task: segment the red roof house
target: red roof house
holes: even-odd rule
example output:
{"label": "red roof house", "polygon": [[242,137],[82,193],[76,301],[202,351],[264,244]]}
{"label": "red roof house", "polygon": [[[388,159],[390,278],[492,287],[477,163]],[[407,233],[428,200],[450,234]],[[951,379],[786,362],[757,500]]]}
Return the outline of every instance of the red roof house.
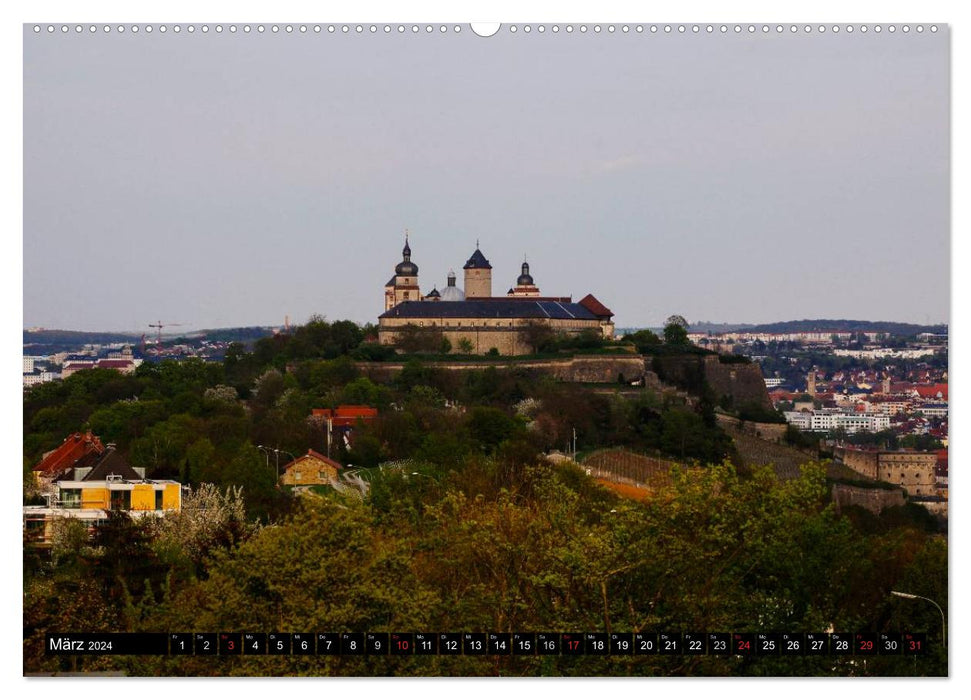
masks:
{"label": "red roof house", "polygon": [[365,422],[369,422],[378,415],[378,409],[369,406],[349,405],[343,405],[333,409],[312,409],[312,417],[317,420],[324,422],[330,420],[333,427],[353,427],[359,419]]}
{"label": "red roof house", "polygon": [[89,432],[83,433],[76,433],[67,437],[59,447],[45,454],[42,459],[32,470],[46,477],[54,478],[77,466],[86,466],[88,461],[93,462],[105,452],[105,448],[98,437]]}

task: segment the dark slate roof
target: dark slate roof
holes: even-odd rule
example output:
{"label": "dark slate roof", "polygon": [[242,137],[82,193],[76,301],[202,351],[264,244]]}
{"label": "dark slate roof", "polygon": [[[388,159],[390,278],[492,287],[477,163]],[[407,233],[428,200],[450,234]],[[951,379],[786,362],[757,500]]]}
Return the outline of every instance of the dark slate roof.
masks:
{"label": "dark slate roof", "polygon": [[414,263],[407,259],[399,263],[395,268],[396,275],[407,276],[417,276],[419,267]]}
{"label": "dark slate roof", "polygon": [[98,464],[84,477],[83,481],[102,481],[106,480],[109,474],[117,475],[126,480],[131,480],[140,481],[142,478],[114,448],[109,448]]}
{"label": "dark slate roof", "polygon": [[385,286],[387,287],[391,287],[395,286],[396,278],[396,276],[392,276],[388,282]]}
{"label": "dark slate roof", "polygon": [[382,314],[379,318],[396,318],[413,319],[440,318],[523,319],[596,320],[597,316],[580,304],[550,301],[538,301],[529,298],[456,301],[439,304],[415,301],[405,301]]}
{"label": "dark slate roof", "polygon": [[520,286],[534,285],[534,281],[532,277],[529,272],[529,265],[525,261],[522,265],[522,273],[517,279],[517,285]]}
{"label": "dark slate roof", "polygon": [[475,268],[492,269],[491,265],[478,248],[475,251],[465,264],[463,269],[471,269]]}

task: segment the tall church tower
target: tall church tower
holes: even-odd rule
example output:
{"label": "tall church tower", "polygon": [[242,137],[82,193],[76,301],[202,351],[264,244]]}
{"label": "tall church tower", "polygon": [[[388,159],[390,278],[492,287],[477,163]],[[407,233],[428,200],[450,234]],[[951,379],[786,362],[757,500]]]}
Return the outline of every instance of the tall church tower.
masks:
{"label": "tall church tower", "polygon": [[418,284],[418,266],[411,261],[411,251],[408,241],[408,235],[406,231],[406,240],[402,253],[403,259],[395,268],[395,274],[385,286],[385,310],[387,311],[403,301],[421,301],[421,296]]}
{"label": "tall church tower", "polygon": [[464,266],[465,274],[465,299],[487,298],[492,296],[492,283],[491,276],[492,266],[479,249],[477,240],[477,248]]}

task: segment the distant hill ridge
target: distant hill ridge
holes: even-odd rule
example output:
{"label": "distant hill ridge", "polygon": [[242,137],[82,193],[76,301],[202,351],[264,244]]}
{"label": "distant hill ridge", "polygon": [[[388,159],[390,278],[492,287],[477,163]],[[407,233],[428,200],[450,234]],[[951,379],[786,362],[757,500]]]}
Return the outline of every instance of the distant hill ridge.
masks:
{"label": "distant hill ridge", "polygon": [[[75,346],[89,344],[135,343],[140,341],[142,334],[135,332],[113,332],[45,329],[41,330],[23,330],[23,345],[66,345]],[[176,334],[165,333],[162,340],[178,337],[191,338],[206,338],[212,341],[238,341],[243,342],[271,335],[273,331],[270,327],[255,326],[217,329],[206,329]],[[148,332],[144,335],[150,338],[154,338],[154,333]]]}
{"label": "distant hill ridge", "polygon": [[948,325],[925,325],[885,321],[869,321],[838,319],[809,319],[759,324],[724,324],[704,322],[689,325],[689,332],[700,332],[723,333],[730,332],[769,333],[823,332],[882,332],[894,335],[914,335],[920,333],[947,334]]}

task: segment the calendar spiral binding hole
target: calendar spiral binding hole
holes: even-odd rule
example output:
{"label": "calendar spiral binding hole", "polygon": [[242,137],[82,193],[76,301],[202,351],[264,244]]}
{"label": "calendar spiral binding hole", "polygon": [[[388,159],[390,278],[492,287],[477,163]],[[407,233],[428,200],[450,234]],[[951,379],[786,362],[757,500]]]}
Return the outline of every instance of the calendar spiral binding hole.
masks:
{"label": "calendar spiral binding hole", "polygon": [[[512,35],[533,34],[601,35],[622,34],[736,34],[740,35],[777,34],[875,33],[902,34],[938,33],[940,27],[935,24],[926,25],[920,24],[801,25],[711,24],[650,24],[576,24],[512,24],[502,26],[500,30]],[[160,33],[217,34],[229,33],[260,34],[321,34],[324,30],[321,24],[252,25],[192,24],[99,25],[33,24],[33,34],[71,34],[84,34],[86,29],[88,34],[151,34],[156,31]],[[462,25],[431,24],[419,25],[391,24],[326,24],[326,33],[355,35],[405,34],[461,34]]]}

